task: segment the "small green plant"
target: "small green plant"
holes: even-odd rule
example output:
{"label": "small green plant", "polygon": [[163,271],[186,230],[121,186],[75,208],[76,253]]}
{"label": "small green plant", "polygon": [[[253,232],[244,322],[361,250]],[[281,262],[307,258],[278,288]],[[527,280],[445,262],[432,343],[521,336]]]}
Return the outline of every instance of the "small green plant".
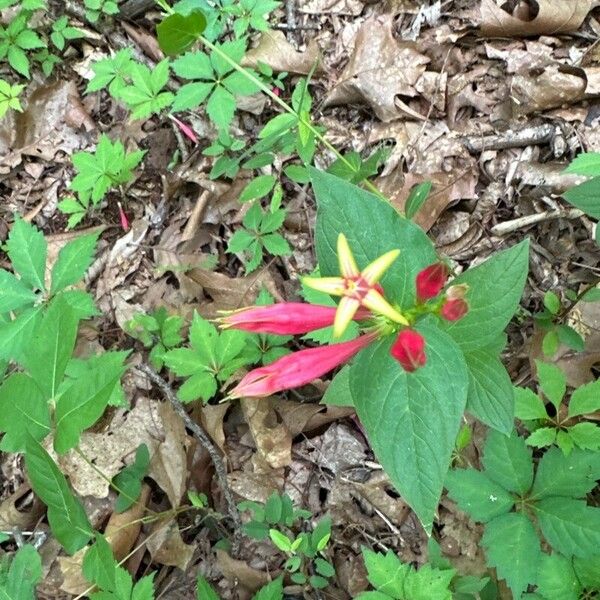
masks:
{"label": "small green plant", "polygon": [[[236,96],[241,96],[253,94],[259,90],[256,84],[237,71],[226,61],[222,58],[221,53],[225,55],[236,63],[240,62],[246,50],[245,40],[241,39],[216,45],[220,52],[214,51],[209,54],[200,51],[187,53],[174,61],[172,66],[174,71],[178,76],[191,81],[183,86],[177,91],[173,104],[173,111],[177,112],[195,108],[206,102],[206,112],[213,123],[220,129],[226,130],[233,119],[236,107]],[[253,71],[251,75],[258,76]]]}
{"label": "small green plant", "polygon": [[72,158],[73,163],[78,172],[71,184],[70,188],[78,194],[77,198],[67,198],[59,203],[59,209],[69,216],[68,227],[73,228],[84,218],[91,205],[95,207],[99,204],[109,190],[133,180],[133,171],[140,163],[146,151],[137,151],[130,153],[126,153],[123,144],[118,141],[113,143],[104,133],[100,138],[95,152],[79,152],[74,154]]}
{"label": "small green plant", "polygon": [[10,108],[11,109],[21,112],[23,110],[19,98],[20,95],[25,86],[23,85],[12,85],[7,81],[0,79],[0,118],[4,117]]}
{"label": "small green plant", "polygon": [[32,50],[46,47],[46,44],[36,31],[30,27],[29,21],[33,12],[26,10],[22,10],[5,26],[0,25],[0,60],[6,59],[13,70],[27,78],[30,78],[30,64],[27,52]]}
{"label": "small green plant", "polygon": [[89,82],[86,89],[86,93],[107,89],[111,96],[118,98],[121,90],[132,82],[132,72],[136,64],[130,48],[121,49],[111,57],[94,62],[91,66],[94,76]]}
{"label": "small green plant", "polygon": [[[568,311],[556,293],[552,291],[547,291],[544,296],[544,309],[533,315],[538,326],[545,332],[542,344],[542,350],[546,356],[553,356],[561,343],[576,351],[583,351],[584,347],[584,341],[580,334],[570,326],[561,322]],[[569,300],[574,303],[578,300],[578,296],[571,290],[567,290],[566,295]]]}
{"label": "small green plant", "polygon": [[58,50],[63,51],[68,40],[79,39],[86,36],[83,32],[77,28],[69,25],[68,16],[64,15],[53,23],[52,27],[52,31],[50,35],[51,40]]}
{"label": "small green plant", "polygon": [[150,456],[148,448],[144,443],[137,448],[134,462],[126,467],[113,478],[113,485],[119,492],[115,506],[115,511],[119,513],[123,512],[132,506],[140,496],[143,479],[147,473],[150,463]]}
{"label": "small green plant", "polygon": [[[262,588],[253,596],[252,600],[283,600],[283,577],[278,577]],[[197,581],[197,600],[219,600],[221,599],[204,577],[198,574]]]}
{"label": "small green plant", "polygon": [[543,557],[539,534],[557,552],[565,556],[591,559],[597,554],[600,546],[600,509],[586,504],[585,497],[596,485],[596,481],[600,476],[600,453],[574,449],[567,457],[557,448],[552,448],[543,455],[535,473],[531,450],[522,438],[513,433],[510,438],[492,430],[487,436],[482,462],[484,470],[460,469],[449,472],[446,482],[450,497],[457,502],[459,507],[475,520],[484,523],[483,545],[489,566],[495,567],[499,577],[506,580],[515,597],[519,597],[530,585],[538,582],[538,571]]}
{"label": "small green plant", "polygon": [[286,215],[286,211],[280,208],[273,211],[263,211],[259,202],[255,202],[248,211],[242,221],[243,227],[236,231],[229,241],[227,251],[231,253],[243,253],[249,258],[245,263],[246,272],[249,273],[257,269],[262,262],[264,250],[274,256],[283,256],[291,254],[291,249],[287,241],[277,231],[282,225]]}
{"label": "small green plant", "polygon": [[153,367],[159,371],[164,367],[164,356],[166,352],[180,345],[183,340],[181,332],[184,322],[183,317],[176,315],[169,315],[163,306],[149,314],[139,313],[125,325],[125,330],[128,334],[137,339],[147,348],[151,348],[149,359]]}
{"label": "small green plant", "polygon": [[220,385],[227,381],[236,370],[250,363],[246,350],[247,338],[245,333],[234,330],[226,331],[219,333],[215,327],[196,313],[194,313],[189,333],[189,348],[177,348],[167,351],[163,357],[165,365],[179,377],[188,378],[179,389],[178,396],[183,402],[189,402],[201,398],[205,402],[214,397],[218,390]]}
{"label": "small green plant", "polygon": [[95,23],[103,16],[113,16],[119,13],[118,1],[112,0],[84,0],[85,9],[85,15],[88,21]]}
{"label": "small green plant", "polygon": [[379,149],[372,153],[367,159],[363,159],[358,152],[352,151],[335,160],[327,170],[329,172],[347,181],[357,184],[369,178],[377,173],[389,155],[389,151],[383,149]]}
{"label": "small green plant", "polygon": [[600,427],[592,421],[580,421],[584,415],[592,413],[600,408],[600,380],[584,385],[573,391],[568,404],[564,404],[566,389],[566,379],[564,374],[557,366],[537,361],[537,371],[540,390],[553,408],[554,417],[549,415],[543,399],[528,388],[515,388],[515,416],[520,419],[531,433],[526,440],[527,444],[539,448],[557,444],[566,455],[575,447],[593,450],[600,450]]}
{"label": "small green plant", "polygon": [[42,564],[40,556],[33,546],[29,545],[25,545],[16,552],[9,561],[4,555],[0,563],[0,596],[7,599],[30,600],[36,600],[35,587],[42,578]]}

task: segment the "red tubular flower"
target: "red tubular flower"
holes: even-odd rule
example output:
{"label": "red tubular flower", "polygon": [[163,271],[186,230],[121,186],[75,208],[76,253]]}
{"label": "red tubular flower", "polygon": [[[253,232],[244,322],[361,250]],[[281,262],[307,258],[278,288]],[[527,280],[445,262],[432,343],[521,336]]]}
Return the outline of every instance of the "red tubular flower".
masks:
{"label": "red tubular flower", "polygon": [[[293,335],[305,333],[333,325],[337,309],[334,307],[304,303],[286,302],[269,305],[249,307],[234,311],[218,320],[221,328],[232,328],[250,332],[285,335]],[[355,319],[361,320],[369,317],[369,311],[361,310],[355,315]]]}
{"label": "red tubular flower", "polygon": [[428,266],[417,274],[416,279],[416,284],[417,298],[418,302],[423,302],[437,296],[445,285],[448,277],[448,267],[443,263],[439,262]]}
{"label": "red tubular flower", "polygon": [[468,304],[463,298],[450,298],[445,301],[440,310],[440,314],[445,320],[452,321],[457,321],[466,315],[468,311]]}
{"label": "red tubular flower", "polygon": [[391,355],[399,362],[405,371],[412,372],[426,363],[425,344],[424,338],[416,331],[412,329],[403,329],[398,335],[396,340],[390,350]]}
{"label": "red tubular flower", "polygon": [[285,356],[266,366],[252,370],[242,379],[229,395],[231,398],[267,396],[281,391],[298,387],[307,384],[345,362],[371,343],[376,338],[376,334],[367,334],[347,342],[340,343],[301,350]]}

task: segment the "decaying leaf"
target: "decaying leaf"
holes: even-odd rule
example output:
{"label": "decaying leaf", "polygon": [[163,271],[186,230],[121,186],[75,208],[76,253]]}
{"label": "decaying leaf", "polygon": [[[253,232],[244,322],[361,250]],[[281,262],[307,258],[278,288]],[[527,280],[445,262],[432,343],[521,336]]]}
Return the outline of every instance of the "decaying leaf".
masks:
{"label": "decaying leaf", "polygon": [[502,5],[495,0],[481,0],[481,34],[485,36],[525,36],[564,33],[576,31],[581,25],[589,11],[597,5],[596,0],[524,0],[517,2],[515,7],[511,13],[504,9]]}
{"label": "decaying leaf", "polygon": [[147,547],[151,554],[154,561],[163,565],[176,566],[184,572],[191,561],[196,546],[187,544],[183,540],[176,521],[171,519],[156,522],[150,529],[147,542]]}

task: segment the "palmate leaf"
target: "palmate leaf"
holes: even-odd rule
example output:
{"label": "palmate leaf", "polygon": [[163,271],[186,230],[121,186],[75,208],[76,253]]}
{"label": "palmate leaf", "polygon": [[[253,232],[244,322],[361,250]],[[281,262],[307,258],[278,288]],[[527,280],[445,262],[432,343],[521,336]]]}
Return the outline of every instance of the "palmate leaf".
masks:
{"label": "palmate leaf", "polygon": [[532,522],[522,513],[513,512],[499,516],[486,524],[482,542],[486,552],[487,564],[496,568],[499,577],[505,579],[512,591],[515,598],[520,598],[521,593],[526,590],[527,586],[535,582],[537,577],[537,571],[541,556],[540,542]]}
{"label": "palmate leaf", "polygon": [[377,456],[396,488],[417,514],[426,530],[430,530],[441,493],[466,401],[468,378],[462,354],[450,337],[428,321],[419,323],[416,328],[426,339],[427,364],[413,373],[406,373],[390,355],[390,347],[394,340],[392,336],[368,347],[359,354],[351,368],[350,382],[355,408]]}
{"label": "palmate leaf", "polygon": [[48,508],[48,521],[55,537],[68,553],[72,554],[87,544],[93,535],[93,529],[81,504],[73,495],[64,476],[41,444],[32,438],[28,439],[25,460],[27,473],[33,489],[36,494]]}

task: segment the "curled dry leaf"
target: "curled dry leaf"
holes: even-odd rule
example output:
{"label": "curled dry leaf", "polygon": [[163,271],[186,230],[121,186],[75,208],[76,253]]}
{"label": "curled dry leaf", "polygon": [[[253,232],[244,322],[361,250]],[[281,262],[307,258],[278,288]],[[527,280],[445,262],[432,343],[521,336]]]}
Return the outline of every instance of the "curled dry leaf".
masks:
{"label": "curled dry leaf", "polygon": [[417,98],[420,94],[418,89],[432,89],[431,78],[438,75],[434,73],[429,73],[426,81],[421,81],[426,72],[426,66],[431,60],[415,49],[414,42],[400,42],[393,36],[393,14],[370,18],[364,22],[357,34],[353,53],[348,63],[339,77],[336,85],[326,98],[323,105],[328,106],[361,102],[369,104],[379,119],[386,122],[405,116],[420,119],[425,117],[411,108],[401,98]]}
{"label": "curled dry leaf", "polygon": [[314,40],[310,41],[307,48],[304,52],[299,52],[287,40],[283,32],[276,30],[269,30],[260,34],[258,45],[247,52],[242,61],[242,66],[256,68],[259,62],[265,63],[276,72],[287,72],[307,75],[318,62],[316,73],[321,72],[319,48]]}
{"label": "curled dry leaf", "polygon": [[481,34],[485,36],[523,36],[565,33],[576,31],[582,24],[589,11],[597,5],[597,0],[520,0],[511,13],[506,10],[494,0],[481,0]]}

